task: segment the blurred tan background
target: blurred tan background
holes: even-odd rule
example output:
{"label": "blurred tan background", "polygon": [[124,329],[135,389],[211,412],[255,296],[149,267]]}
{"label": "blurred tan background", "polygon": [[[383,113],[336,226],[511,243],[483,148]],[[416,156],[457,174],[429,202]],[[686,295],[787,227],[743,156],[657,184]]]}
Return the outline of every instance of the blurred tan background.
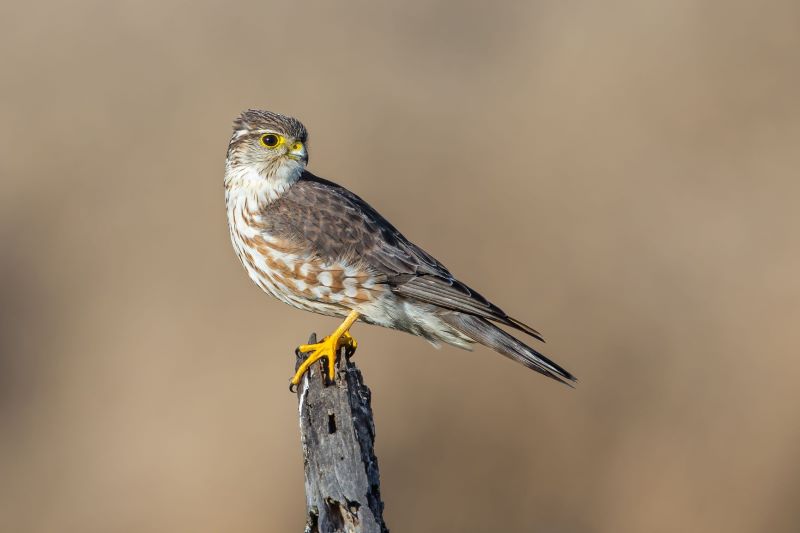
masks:
{"label": "blurred tan background", "polygon": [[336,321],[291,309],[270,299],[250,283],[229,246],[222,192],[223,163],[232,119],[245,107],[259,107],[299,116],[311,131],[311,170],[355,190],[461,278],[546,334],[546,352],[581,378],[577,390],[568,390],[483,349],[437,351],[418,338],[359,324],[359,363],[373,392],[386,519],[392,531],[701,532],[796,532],[800,526],[800,327],[800,182],[800,4],[794,1],[457,2],[331,3],[96,2],[3,3],[0,10],[0,530],[7,532],[300,532],[304,502],[295,397],[285,390],[293,367],[292,349],[313,330],[326,333]]}

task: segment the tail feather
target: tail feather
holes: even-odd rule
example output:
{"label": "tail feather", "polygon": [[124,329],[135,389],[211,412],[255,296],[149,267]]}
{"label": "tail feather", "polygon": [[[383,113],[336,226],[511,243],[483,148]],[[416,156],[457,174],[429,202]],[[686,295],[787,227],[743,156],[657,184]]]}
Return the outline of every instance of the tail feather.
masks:
{"label": "tail feather", "polygon": [[574,376],[556,363],[490,322],[486,319],[462,313],[450,312],[441,314],[441,319],[460,332],[476,342],[488,347],[517,362],[548,377],[572,387],[577,380]]}

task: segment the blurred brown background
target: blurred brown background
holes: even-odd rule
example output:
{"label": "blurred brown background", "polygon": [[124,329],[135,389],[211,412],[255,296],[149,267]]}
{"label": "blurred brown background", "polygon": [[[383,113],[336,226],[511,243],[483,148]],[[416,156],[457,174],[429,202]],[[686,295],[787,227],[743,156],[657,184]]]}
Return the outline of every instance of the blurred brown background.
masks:
{"label": "blurred brown background", "polygon": [[546,334],[546,352],[581,378],[573,392],[483,349],[437,351],[418,338],[361,325],[354,330],[362,348],[357,359],[373,389],[387,523],[393,531],[700,532],[795,532],[800,526],[800,393],[797,383],[800,306],[800,183],[800,5],[796,1],[510,2],[297,3],[97,2],[4,3],[0,8],[0,473],[0,530],[11,532],[300,532],[304,502],[295,397],[285,390],[293,365],[292,349],[312,331],[327,332],[336,322],[273,302],[250,283],[229,246],[222,194],[223,162],[232,119],[245,107],[259,107],[297,115],[311,131],[311,170],[355,190],[468,283]]}

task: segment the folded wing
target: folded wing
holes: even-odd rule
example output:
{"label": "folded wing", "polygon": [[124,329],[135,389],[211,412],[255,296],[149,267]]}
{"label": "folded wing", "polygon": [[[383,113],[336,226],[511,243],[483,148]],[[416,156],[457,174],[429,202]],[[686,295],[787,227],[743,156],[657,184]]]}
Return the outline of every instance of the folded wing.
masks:
{"label": "folded wing", "polygon": [[286,193],[279,222],[284,226],[272,230],[291,235],[308,242],[309,248],[324,259],[336,260],[347,254],[364,263],[378,276],[379,282],[384,283],[397,294],[437,306],[447,310],[460,312],[492,321],[511,327],[541,340],[542,336],[533,328],[511,317],[478,293],[456,279],[439,261],[404,237],[400,232],[360,197],[340,186],[305,171],[300,181]]}

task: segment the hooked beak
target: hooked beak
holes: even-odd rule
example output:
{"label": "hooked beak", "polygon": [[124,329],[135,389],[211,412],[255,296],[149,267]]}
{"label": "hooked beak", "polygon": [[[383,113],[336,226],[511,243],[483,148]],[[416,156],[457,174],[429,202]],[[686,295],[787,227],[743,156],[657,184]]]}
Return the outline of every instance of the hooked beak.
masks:
{"label": "hooked beak", "polygon": [[306,148],[303,142],[297,141],[293,143],[289,152],[287,152],[287,156],[292,159],[299,161],[307,165],[308,160],[308,156]]}

